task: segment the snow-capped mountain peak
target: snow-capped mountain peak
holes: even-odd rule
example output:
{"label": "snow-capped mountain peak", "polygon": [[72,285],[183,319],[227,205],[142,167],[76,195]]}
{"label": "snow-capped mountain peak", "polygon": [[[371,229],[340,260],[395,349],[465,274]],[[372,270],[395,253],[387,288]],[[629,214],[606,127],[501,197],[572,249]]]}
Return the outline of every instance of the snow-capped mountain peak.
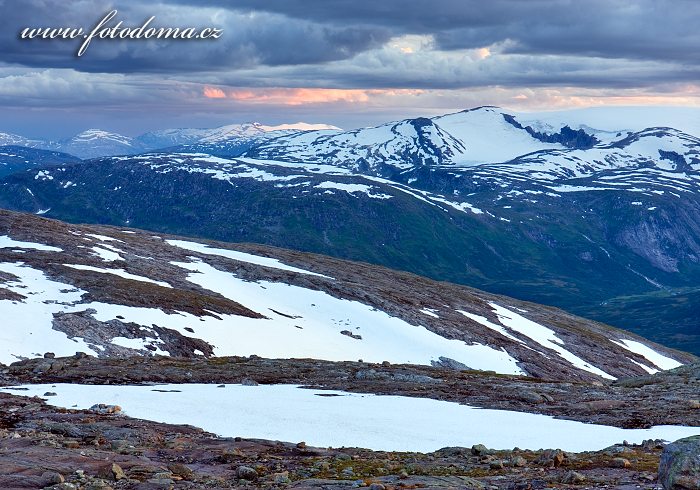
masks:
{"label": "snow-capped mountain peak", "polygon": [[379,126],[340,132],[333,130],[303,132],[280,137],[257,146],[249,152],[249,156],[290,161],[304,161],[337,165],[357,170],[370,169],[380,174],[389,169],[408,169],[416,166],[449,164],[467,150],[463,142],[448,133],[432,120],[427,118],[415,118],[384,124]]}
{"label": "snow-capped mountain peak", "polygon": [[297,123],[274,125],[276,126],[260,125],[260,127],[265,131],[274,131],[287,130],[306,131],[329,130],[336,130],[340,132],[341,128],[332,125],[326,124],[313,124],[302,122],[297,122]]}
{"label": "snow-capped mountain peak", "polygon": [[132,146],[133,142],[132,138],[116,133],[106,131],[99,129],[88,129],[71,138],[71,141],[77,142],[79,141],[83,142],[92,141],[108,141],[120,144]]}
{"label": "snow-capped mountain peak", "polygon": [[272,126],[254,122],[223,125],[215,128],[190,128],[168,129],[149,132],[137,137],[136,140],[150,149],[158,149],[182,145],[197,145],[197,149],[202,145],[217,145],[216,149],[221,150],[220,144],[232,144],[236,147],[256,142],[261,139],[303,131],[340,130],[337,127],[325,124],[311,124],[302,122]]}
{"label": "snow-capped mountain peak", "polygon": [[35,147],[39,146],[41,142],[36,140],[32,140],[19,135],[14,134],[10,133],[0,132],[0,146],[14,145],[21,146],[31,147]]}
{"label": "snow-capped mountain peak", "polygon": [[504,162],[521,155],[544,149],[558,149],[564,147],[558,143],[546,143],[535,138],[525,130],[510,122],[508,118],[504,117],[505,111],[497,107],[487,106],[432,118],[433,121],[452,135],[462,141],[467,146],[467,151],[454,160],[454,164],[466,165],[490,162]]}
{"label": "snow-capped mountain peak", "polygon": [[257,136],[266,132],[262,124],[253,122],[253,123],[234,124],[226,125],[206,131],[204,136],[197,142],[204,143],[209,143],[218,142],[235,138]]}

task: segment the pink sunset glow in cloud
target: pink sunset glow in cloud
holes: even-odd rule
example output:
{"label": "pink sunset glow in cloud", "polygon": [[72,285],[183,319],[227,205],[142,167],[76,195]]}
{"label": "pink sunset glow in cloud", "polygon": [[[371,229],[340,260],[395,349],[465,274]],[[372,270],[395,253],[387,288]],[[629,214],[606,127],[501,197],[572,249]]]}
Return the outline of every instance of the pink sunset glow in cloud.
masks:
{"label": "pink sunset glow in cloud", "polygon": [[207,86],[203,90],[203,97],[211,99],[228,99],[255,104],[264,104],[294,106],[313,104],[344,103],[366,103],[375,97],[386,96],[390,97],[413,96],[423,94],[424,90],[410,89],[345,89],[323,88],[253,88],[224,90],[220,88]]}

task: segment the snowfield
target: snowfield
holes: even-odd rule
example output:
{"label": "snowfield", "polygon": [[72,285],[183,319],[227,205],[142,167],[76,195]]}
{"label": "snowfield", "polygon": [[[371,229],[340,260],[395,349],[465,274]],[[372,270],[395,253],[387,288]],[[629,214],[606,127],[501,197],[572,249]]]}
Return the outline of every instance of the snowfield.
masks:
{"label": "snowfield", "polygon": [[246,253],[224,249],[210,247],[206,245],[188,241],[178,240],[166,240],[167,244],[187,250],[211,255],[215,255],[235,260],[271,268],[332,279],[328,276],[287,265],[281,262],[277,259]]}
{"label": "snowfield", "polygon": [[[275,358],[313,358],[337,361],[362,359],[369,362],[383,362],[429,364],[443,356],[456,360],[476,369],[491,370],[504,374],[525,374],[507,352],[477,343],[470,345],[460,341],[446,339],[418,325],[412,325],[359,302],[338,299],[322,292],[279,283],[245,281],[202,262],[175,264],[190,271],[189,280],[212,291],[220,293],[265,316],[261,319],[230,315],[223,315],[198,317],[188,313],[168,313],[156,308],[145,308],[95,302],[79,303],[86,292],[47,278],[42,272],[19,263],[14,264],[2,263],[0,269],[22,279],[5,284],[10,291],[27,296],[23,301],[0,300],[0,315],[9,319],[13,328],[0,330],[0,362],[9,364],[23,357],[37,357],[48,351],[60,356],[71,355],[78,351],[99,355],[99,349],[52,329],[53,314],[94,310],[92,316],[103,322],[116,319],[141,325],[147,330],[153,325],[169,328],[189,337],[199,338],[213,345],[217,356],[252,355]],[[72,268],[119,275],[141,281],[159,282],[117,270],[74,265]],[[115,345],[141,349],[145,344],[138,339],[111,339]]]}
{"label": "snowfield", "polygon": [[[181,355],[181,336],[206,342],[192,355],[239,356],[257,355],[268,358],[308,358],[332,361],[390,362],[396,364],[442,365],[456,360],[457,366],[509,375],[525,375],[539,372],[539,364],[609,379],[641,369],[649,373],[680,367],[681,363],[639,340],[632,340],[622,331],[611,336],[611,344],[600,346],[616,363],[590,360],[602,358],[573,348],[572,341],[546,325],[525,317],[526,311],[510,307],[507,299],[486,302],[469,297],[454,303],[449,313],[438,297],[430,302],[391,297],[391,293],[380,289],[366,296],[356,288],[357,278],[347,279],[341,268],[331,268],[334,277],[286,263],[267,250],[263,256],[186,240],[148,236],[147,245],[138,241],[143,238],[121,234],[119,238],[102,234],[80,232],[69,228],[64,231],[65,249],[0,235],[0,248],[6,256],[0,263],[0,316],[7,321],[0,330],[0,362],[6,364],[52,352],[58,356],[69,356],[78,351],[94,355],[113,355],[115,345],[119,354],[146,355]],[[207,306],[191,308],[178,301],[183,292],[201,299],[204,305],[215,305],[224,298],[236,304],[223,310]],[[126,298],[135,287],[151,289],[154,299],[143,302]],[[119,289],[113,298],[99,294],[101,284]],[[416,196],[438,206],[433,195],[419,190]],[[168,277],[151,277],[158,268],[168,270]],[[87,322],[87,330],[74,331],[74,323]],[[155,247],[140,254],[138,246]],[[245,274],[238,272],[241,265],[246,265]],[[493,313],[484,315],[483,306]]]}
{"label": "snowfield", "polygon": [[[133,353],[171,355],[154,326],[173,330],[185,337],[199,339],[211,345],[215,356],[256,355],[269,358],[310,358],[334,361],[384,362],[431,365],[446,357],[470,368],[510,375],[526,375],[516,354],[499,343],[492,345],[476,340],[470,342],[441,336],[425,326],[441,319],[434,308],[417,308],[418,317],[410,322],[358,301],[336,297],[320,289],[264,280],[244,280],[234,273],[218,269],[198,258],[189,256],[187,260],[169,262],[183,270],[185,280],[208,291],[218,294],[258,314],[258,318],[233,314],[207,313],[201,316],[181,311],[84,300],[88,292],[54,279],[20,261],[0,263],[0,271],[13,275],[2,287],[18,296],[0,300],[0,315],[10,321],[11,328],[0,329],[0,362],[8,364],[20,359],[41,356],[45,351],[68,357],[78,351],[100,356],[107,344],[134,349]],[[456,309],[466,318],[503,336],[505,342],[514,342],[547,359],[555,355],[574,368],[608,379],[616,378],[568,349],[555,331],[495,302],[489,302],[498,323],[464,309]],[[102,322],[118,321],[137,325],[139,333],[105,338],[100,345],[89,344],[81,338],[70,338],[54,327],[54,315],[80,312]],[[322,274],[286,264],[278,259],[181,240],[169,239],[162,244],[188,251],[333,282],[341,281]],[[627,351],[642,357],[646,362],[625,358],[650,373],[679,366],[679,362],[663,355],[643,343],[616,337],[610,341]],[[118,240],[104,235],[76,233],[83,239],[97,241],[96,245],[78,245],[105,263],[130,260],[128,253],[108,243]],[[109,282],[112,275],[172,290],[171,283],[126,271],[122,268],[63,263],[65,267],[78,271],[97,272]],[[0,237],[0,245],[28,254],[33,250],[55,253],[58,260],[64,253],[59,248]]]}
{"label": "snowfield", "polygon": [[[285,284],[266,281],[247,282],[227,272],[219,271],[204,262],[173,263],[190,271],[188,280],[211,291],[217,292],[267,317],[263,319],[238,317],[227,326],[223,338],[214,339],[214,345],[223,346],[227,338],[235,337],[235,350],[245,355],[256,354],[263,357],[284,358],[300,358],[307,357],[337,361],[362,359],[369,362],[381,362],[385,360],[397,363],[429,364],[442,356],[456,360],[475,369],[492,370],[504,374],[524,374],[507,352],[476,343],[471,345],[461,341],[446,339],[418,325],[414,325],[358,302],[335,298],[327,293]],[[347,332],[360,338],[340,333]],[[198,331],[206,334],[199,326]]]}
{"label": "snowfield", "polygon": [[0,237],[0,248],[17,248],[22,249],[44,251],[59,252],[63,251],[60,248],[31,242],[18,241],[13,239],[6,235]]}
{"label": "snowfield", "polygon": [[9,273],[22,279],[18,281],[8,281],[4,286],[10,291],[25,296],[25,300],[19,301],[7,299],[0,301],[0,316],[3,326],[0,330],[0,362],[8,365],[22,357],[37,357],[46,352],[53,352],[58,356],[69,356],[78,351],[94,353],[81,338],[69,339],[64,333],[51,329],[53,313],[63,311],[67,305],[77,303],[85,292],[66,284],[50,280],[42,272],[18,263],[0,263],[0,272]]}
{"label": "snowfield", "polygon": [[43,384],[1,389],[15,395],[40,396],[47,392],[55,392],[56,396],[44,397],[53,406],[87,409],[97,403],[121,405],[126,415],[159,422],[193,425],[222,436],[256,438],[294,442],[304,441],[313,446],[328,447],[361,447],[375,450],[431,452],[446,446],[468,447],[480,443],[495,449],[510,449],[517,447],[524,449],[556,448],[574,452],[602,449],[625,440],[635,444],[647,439],[661,439],[672,441],[700,433],[700,427],[658,426],[647,429],[625,429],[558,419],[543,415],[492,409],[481,409],[459,404],[428,399],[303,389],[293,385],[264,385],[256,386],[200,384],[180,384],[137,386]]}

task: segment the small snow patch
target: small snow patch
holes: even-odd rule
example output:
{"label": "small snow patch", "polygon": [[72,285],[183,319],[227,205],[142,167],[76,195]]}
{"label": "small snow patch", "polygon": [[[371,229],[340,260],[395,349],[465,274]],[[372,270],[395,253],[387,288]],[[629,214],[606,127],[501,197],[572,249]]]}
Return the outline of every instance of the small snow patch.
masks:
{"label": "small snow patch", "polygon": [[62,252],[61,248],[40,244],[32,242],[28,242],[18,241],[13,239],[6,235],[0,237],[0,248],[12,248],[29,249],[43,251]]}
{"label": "small snow patch", "polygon": [[62,264],[65,266],[73,269],[115,275],[127,279],[150,283],[167,288],[172,288],[172,286],[166,282],[154,280],[143,276],[136,275],[129,273],[122,269],[104,269],[96,267],[76,264]]}

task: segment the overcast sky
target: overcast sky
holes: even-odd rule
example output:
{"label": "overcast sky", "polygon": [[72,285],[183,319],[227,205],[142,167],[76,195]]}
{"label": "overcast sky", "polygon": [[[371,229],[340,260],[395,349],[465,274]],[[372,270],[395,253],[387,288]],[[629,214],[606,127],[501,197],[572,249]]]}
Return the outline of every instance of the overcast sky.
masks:
{"label": "overcast sky", "polygon": [[[60,138],[93,126],[132,135],[148,130],[169,127],[207,127],[255,120],[269,124],[292,122],[328,123],[349,128],[407,117],[444,113],[480,105],[498,105],[516,110],[535,110],[607,105],[653,105],[700,106],[700,2],[693,0],[478,0],[158,0],[154,1],[48,0],[0,0],[0,101],[3,117],[0,129],[30,136]],[[122,20],[122,26],[137,27],[153,15],[153,27],[215,27],[223,30],[219,39],[178,41],[93,40],[83,56],[75,56],[82,40],[19,40],[19,32],[26,27],[83,27],[87,32],[111,9],[119,10],[109,27]]]}

